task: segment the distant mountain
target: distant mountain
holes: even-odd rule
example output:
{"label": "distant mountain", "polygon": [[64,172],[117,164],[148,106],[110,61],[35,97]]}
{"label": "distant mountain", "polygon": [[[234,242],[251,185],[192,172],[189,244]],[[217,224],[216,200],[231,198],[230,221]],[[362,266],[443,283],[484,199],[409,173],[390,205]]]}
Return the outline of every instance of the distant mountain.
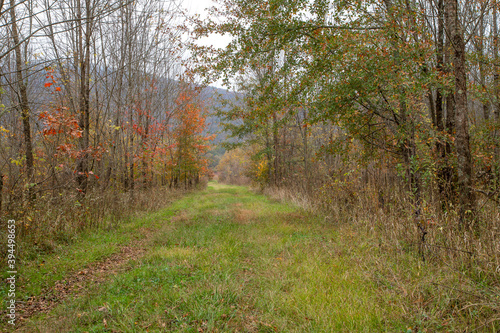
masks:
{"label": "distant mountain", "polygon": [[201,91],[200,97],[206,104],[208,110],[210,114],[207,118],[207,127],[205,132],[208,134],[216,134],[217,136],[213,143],[215,146],[222,142],[226,139],[229,133],[224,132],[220,117],[216,115],[217,110],[222,110],[228,106],[225,106],[223,101],[235,102],[238,96],[238,92],[232,92],[228,90],[216,87],[208,86]]}

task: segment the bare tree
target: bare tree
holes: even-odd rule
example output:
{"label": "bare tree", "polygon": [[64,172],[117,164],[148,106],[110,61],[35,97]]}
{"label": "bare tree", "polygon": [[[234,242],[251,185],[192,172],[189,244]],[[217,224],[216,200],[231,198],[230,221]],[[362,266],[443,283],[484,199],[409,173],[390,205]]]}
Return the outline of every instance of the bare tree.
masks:
{"label": "bare tree", "polygon": [[15,54],[17,97],[19,101],[18,109],[20,110],[23,126],[24,143],[26,154],[26,171],[29,200],[33,200],[33,186],[34,178],[33,180],[34,169],[33,154],[31,133],[30,120],[30,112],[29,103],[25,78],[23,74],[24,69],[23,65],[26,61],[23,57],[21,50],[21,44],[19,36],[16,13],[16,5],[15,0],[10,0],[11,31],[14,47]]}

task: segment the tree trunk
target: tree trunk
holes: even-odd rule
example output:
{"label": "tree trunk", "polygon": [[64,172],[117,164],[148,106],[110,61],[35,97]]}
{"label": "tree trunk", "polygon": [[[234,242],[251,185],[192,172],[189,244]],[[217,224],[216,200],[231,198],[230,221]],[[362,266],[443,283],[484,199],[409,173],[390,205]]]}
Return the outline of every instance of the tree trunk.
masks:
{"label": "tree trunk", "polygon": [[455,81],[455,92],[454,96],[455,102],[455,122],[456,128],[455,145],[457,157],[457,186],[460,208],[460,214],[462,225],[467,224],[470,219],[469,216],[474,211],[475,203],[475,197],[472,188],[472,162],[469,143],[468,108],[467,101],[467,84],[465,56],[465,43],[462,29],[458,20],[458,0],[446,0],[445,7],[450,16],[448,24],[448,31],[451,38],[454,53],[453,58]]}
{"label": "tree trunk", "polygon": [[26,151],[26,170],[28,190],[28,197],[30,201],[34,199],[34,194],[32,185],[34,181],[33,177],[34,173],[34,162],[32,146],[30,122],[30,112],[26,86],[23,74],[23,62],[20,42],[17,24],[15,8],[15,1],[11,0],[10,3],[11,27],[11,32],[14,44],[14,49],[16,57],[16,78],[19,91],[19,107],[21,114],[23,129],[24,142]]}
{"label": "tree trunk", "polygon": [[[443,70],[444,46],[444,4],[443,0],[438,0],[438,31],[436,47],[437,49],[436,57],[437,63],[437,69],[441,74]],[[443,115],[443,100],[442,91],[440,87],[436,88],[435,111],[435,126],[440,133],[444,130]]]}
{"label": "tree trunk", "polygon": [[[440,138],[436,144],[437,153],[440,161],[439,168],[437,172],[438,180],[438,190],[441,198],[448,199],[449,193],[448,189],[450,171],[448,169],[446,160],[449,149],[446,148],[446,144],[442,140],[445,133],[444,121],[443,98],[443,94],[442,90],[439,86],[436,90],[435,108],[436,110],[435,126],[439,134]],[[437,59],[437,68],[439,72],[444,75],[444,63],[443,63],[445,55],[444,48],[444,25],[445,21],[444,2],[443,0],[438,0],[438,28],[437,43],[436,47],[437,51],[436,55]]]}
{"label": "tree trunk", "polygon": [[[304,177],[305,185],[304,187],[307,194],[311,194],[311,187],[310,182],[311,178],[310,175],[309,156],[308,135],[307,112],[304,108],[303,112],[304,116],[304,132],[303,136],[304,152],[303,156],[304,158]],[[299,125],[300,127],[300,122]]]}
{"label": "tree trunk", "polygon": [[[478,37],[476,48],[479,55],[479,65],[480,83],[484,93],[486,91],[486,75],[484,65],[485,60],[484,47],[485,28],[484,23],[484,14],[482,14],[480,18],[479,30],[479,39]],[[490,117],[489,102],[483,97],[482,105],[483,109],[483,115],[485,120],[488,120]]]}
{"label": "tree trunk", "polygon": [[[455,170],[452,166],[450,158],[453,146],[451,140],[455,134],[455,101],[454,94],[446,90],[445,102],[446,110],[444,122],[445,124],[445,130],[442,134],[447,136],[443,149],[442,154],[441,178],[441,183],[443,188],[444,198],[448,201],[454,199],[455,188],[454,180],[456,179]],[[443,2],[444,20],[444,25],[446,33],[446,37],[444,45],[444,72],[449,75],[452,71],[451,67],[454,61],[453,58],[452,47],[450,29],[449,31],[450,22],[453,18],[448,9],[449,5]]]}
{"label": "tree trunk", "polygon": [[497,13],[497,1],[495,0],[493,2],[493,20],[492,24],[493,36],[493,53],[494,75],[493,81],[494,91],[494,104],[493,109],[495,121],[498,121],[500,112],[500,73],[498,59],[498,36]]}
{"label": "tree trunk", "polygon": [[3,195],[4,176],[3,174],[0,174],[0,212],[2,212]]}
{"label": "tree trunk", "polygon": [[[79,0],[77,3],[77,15],[78,19],[81,23],[78,28],[79,66],[80,64],[80,87],[79,110],[80,114],[79,123],[79,127],[84,132],[80,140],[80,148],[83,153],[77,164],[77,180],[79,188],[84,196],[87,191],[88,183],[88,153],[90,134],[90,109],[89,105],[90,95],[90,58],[91,28],[91,15],[90,0],[85,0],[86,13],[85,26],[85,32],[83,32],[83,26],[81,8],[81,4]],[[85,40],[82,39],[84,34]]]}
{"label": "tree trunk", "polygon": [[[493,111],[494,121],[498,124],[500,117],[500,72],[498,54],[498,36],[497,13],[497,2],[498,1],[494,0],[492,5],[493,9],[493,20],[492,24],[493,38],[493,59],[494,73],[493,80],[494,94]],[[498,138],[495,148],[495,181],[497,187],[500,182],[500,148],[498,145]],[[499,131],[495,129],[494,135],[496,139]]]}

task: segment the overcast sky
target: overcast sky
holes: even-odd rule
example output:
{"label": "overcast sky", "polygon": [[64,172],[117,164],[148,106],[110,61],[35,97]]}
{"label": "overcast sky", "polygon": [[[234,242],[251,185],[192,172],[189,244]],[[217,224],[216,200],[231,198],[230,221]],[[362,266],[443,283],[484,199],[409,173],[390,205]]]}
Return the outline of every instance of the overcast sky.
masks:
{"label": "overcast sky", "polygon": [[210,7],[213,3],[211,0],[184,0],[184,5],[187,9],[192,11],[194,13],[199,13],[201,16],[203,13],[203,9]]}

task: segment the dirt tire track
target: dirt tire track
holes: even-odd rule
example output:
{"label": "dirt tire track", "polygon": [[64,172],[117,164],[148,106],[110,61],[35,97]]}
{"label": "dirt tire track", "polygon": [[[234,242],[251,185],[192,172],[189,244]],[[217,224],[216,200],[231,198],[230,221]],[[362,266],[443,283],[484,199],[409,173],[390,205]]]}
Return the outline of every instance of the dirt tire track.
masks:
{"label": "dirt tire track", "polygon": [[[65,300],[70,297],[75,297],[81,294],[92,284],[99,284],[103,282],[112,274],[123,270],[123,267],[132,260],[141,258],[147,250],[147,245],[149,240],[154,233],[154,229],[143,229],[138,232],[137,238],[128,244],[121,247],[119,252],[115,253],[101,261],[92,262],[82,270],[70,273],[67,277],[62,280],[57,281],[53,286],[42,290],[40,294],[32,297],[25,302],[16,302],[16,332],[22,332],[24,324],[32,317],[38,314],[47,313]],[[6,311],[2,311],[2,316],[6,315]]]}

